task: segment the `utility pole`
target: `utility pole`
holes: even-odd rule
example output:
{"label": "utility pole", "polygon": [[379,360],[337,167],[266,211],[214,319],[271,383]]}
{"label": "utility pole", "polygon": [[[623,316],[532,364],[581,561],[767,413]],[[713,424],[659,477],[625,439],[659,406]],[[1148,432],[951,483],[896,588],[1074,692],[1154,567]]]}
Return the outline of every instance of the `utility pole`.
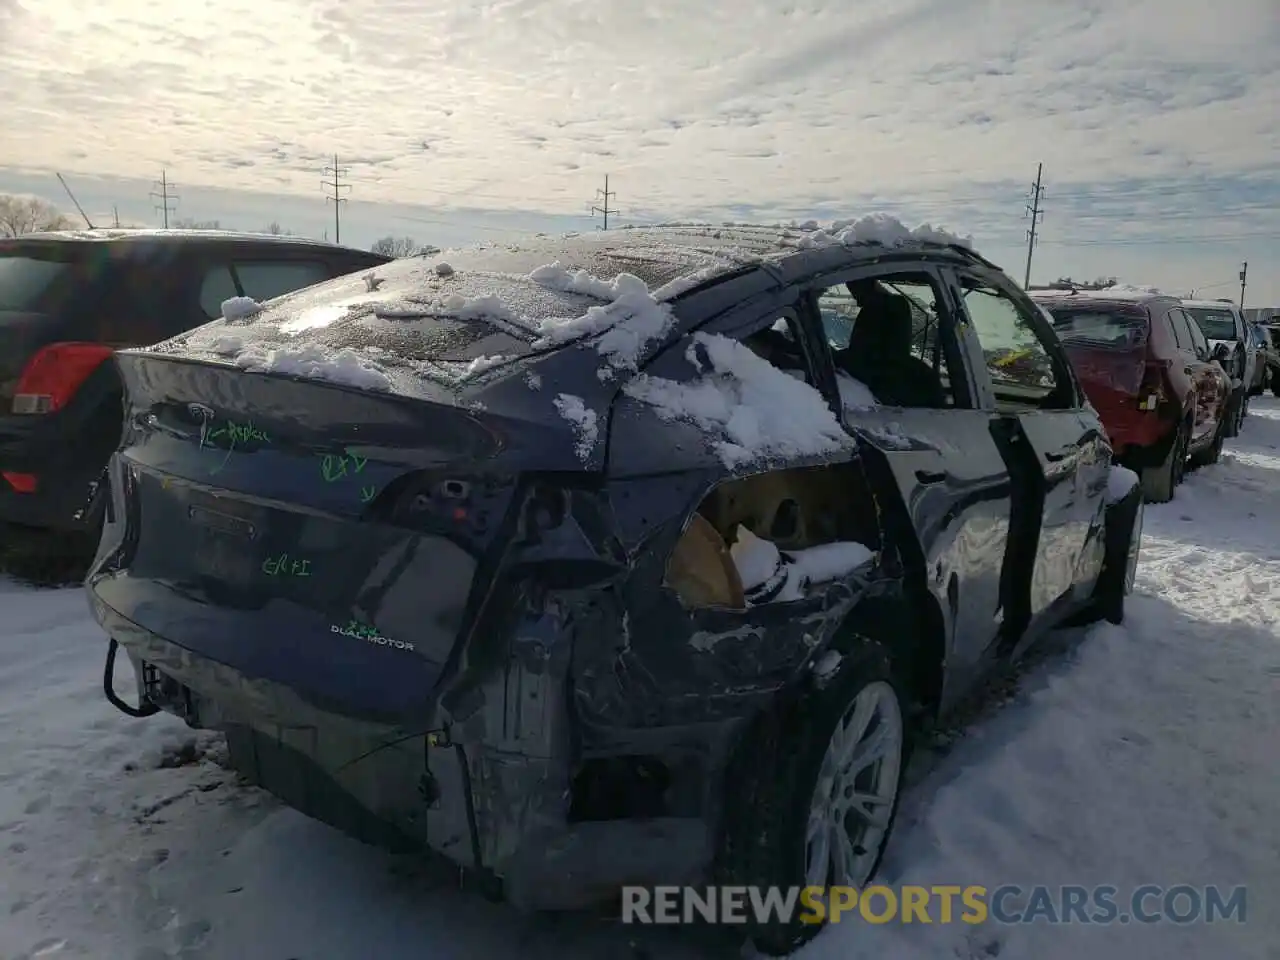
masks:
{"label": "utility pole", "polygon": [[113,210],[114,226],[118,229],[120,226],[118,211],[118,206],[113,204]]}
{"label": "utility pole", "polygon": [[[325,176],[332,178],[321,181],[326,189],[326,201],[334,203],[334,224],[335,234],[334,243],[340,243],[340,209],[341,203],[346,202],[347,198],[343,196],[343,191],[349,191],[352,186],[341,182],[343,177],[349,172],[349,168],[339,166],[338,155],[334,154],[333,165],[324,169]],[[327,191],[332,190],[332,195]]]}
{"label": "utility pole", "polygon": [[1244,309],[1246,284],[1247,280],[1247,261],[1242,263],[1242,268],[1239,273],[1240,287],[1240,300],[1239,305],[1242,313]]}
{"label": "utility pole", "polygon": [[1037,177],[1033,187],[1032,202],[1025,207],[1031,219],[1028,235],[1028,246],[1024,284],[1024,289],[1028,289],[1030,285],[1030,278],[1033,250],[1036,242],[1037,226],[1039,222],[1043,217],[1043,211],[1041,207],[1041,201],[1043,193],[1042,182],[1043,163],[1038,164]]}
{"label": "utility pole", "polygon": [[171,192],[173,185],[167,181],[167,172],[162,170],[162,178],[155,184],[159,189],[150,193],[151,198],[161,201],[153,208],[163,213],[163,225],[165,229],[169,229],[169,217],[171,213],[176,211],[176,206],[179,196]]}
{"label": "utility pole", "polygon": [[617,193],[609,190],[609,177],[606,173],[604,181],[604,188],[602,191],[598,190],[596,199],[602,201],[603,206],[592,205],[591,211],[593,216],[598,213],[603,214],[603,230],[607,231],[608,227],[610,213],[618,214],[616,208],[610,209],[610,199],[616,196]]}

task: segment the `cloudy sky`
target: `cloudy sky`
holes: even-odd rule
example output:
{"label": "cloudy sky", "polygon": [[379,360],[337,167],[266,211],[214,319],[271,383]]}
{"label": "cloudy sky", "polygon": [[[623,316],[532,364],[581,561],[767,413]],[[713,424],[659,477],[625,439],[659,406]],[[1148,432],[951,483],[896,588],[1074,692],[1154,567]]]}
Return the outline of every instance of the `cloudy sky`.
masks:
{"label": "cloudy sky", "polygon": [[1249,260],[1250,302],[1280,302],[1280,0],[894,0],[727,0],[717,5],[668,0],[228,0],[183,5],[169,0],[0,0],[0,191],[36,192],[66,204],[52,170],[65,174],[92,216],[156,223],[150,192],[163,169],[177,185],[177,214],[252,229],[274,219],[300,233],[332,236],[332,208],[323,201],[322,170],[336,152],[352,183],[342,240],[363,245],[389,232],[443,245],[533,229],[590,228],[590,203],[608,173],[620,223],[679,218],[823,219],[879,209],[968,231],[1020,281],[1025,259],[1025,200],[1043,161],[1046,212],[1031,279],[1108,274],[1210,296],[1235,296],[1241,260]]}

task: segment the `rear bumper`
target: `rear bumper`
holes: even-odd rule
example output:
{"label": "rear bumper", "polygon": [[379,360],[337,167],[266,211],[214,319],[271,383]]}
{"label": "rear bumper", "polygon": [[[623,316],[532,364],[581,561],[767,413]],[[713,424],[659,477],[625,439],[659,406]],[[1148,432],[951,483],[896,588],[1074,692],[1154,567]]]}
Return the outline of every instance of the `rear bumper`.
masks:
{"label": "rear bumper", "polygon": [[91,583],[88,589],[93,616],[127,653],[137,676],[139,698],[184,719],[191,726],[225,731],[235,766],[250,780],[299,810],[364,841],[393,849],[433,851],[463,868],[501,879],[506,899],[528,909],[572,909],[600,902],[626,883],[667,884],[692,883],[704,876],[712,858],[712,833],[702,818],[684,817],[577,822],[568,821],[569,771],[564,755],[537,756],[481,735],[450,744],[442,733],[410,732],[397,724],[351,718],[310,702],[286,685],[254,677],[191,652],[130,620],[104,603]]}
{"label": "rear bumper", "polygon": [[50,418],[0,416],[0,471],[35,476],[37,485],[32,492],[21,492],[0,474],[0,522],[71,532],[90,530],[100,523],[105,486],[102,482],[109,457],[119,435],[118,425],[113,432],[81,416],[78,410]]}
{"label": "rear bumper", "polygon": [[[9,459],[0,454],[0,522],[35,528],[69,532],[90,532],[100,524],[105,486],[102,478],[105,465],[78,465],[70,470],[62,470],[49,463],[34,463],[25,459]],[[32,492],[20,492],[1,474],[8,471],[37,476],[37,488]]]}
{"label": "rear bumper", "polygon": [[1147,411],[1117,410],[1113,408],[1099,413],[1111,442],[1116,459],[1130,467],[1152,466],[1162,461],[1176,431],[1177,422],[1169,417],[1163,410]]}

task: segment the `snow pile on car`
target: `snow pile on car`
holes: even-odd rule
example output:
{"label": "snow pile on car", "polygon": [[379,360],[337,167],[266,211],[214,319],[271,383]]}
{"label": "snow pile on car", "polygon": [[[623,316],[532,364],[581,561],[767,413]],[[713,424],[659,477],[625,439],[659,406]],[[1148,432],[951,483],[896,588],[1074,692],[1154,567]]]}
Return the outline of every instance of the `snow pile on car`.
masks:
{"label": "snow pile on car", "polygon": [[226,356],[238,367],[249,372],[276,373],[310,379],[325,380],[382,392],[391,390],[392,382],[386,371],[366,355],[349,348],[336,351],[327,350],[318,344],[310,343],[293,346],[275,346],[267,343],[224,334],[211,342],[208,347],[214,353]]}
{"label": "snow pile on car", "polygon": [[875,245],[891,247],[912,243],[928,243],[974,249],[973,236],[962,236],[926,223],[910,229],[901,221],[887,213],[873,213],[855,218],[837,220],[825,227],[812,220],[784,233],[779,239],[779,246],[807,249],[835,245]]}
{"label": "snow pile on car", "polygon": [[582,398],[570,394],[560,393],[553,402],[557,412],[573,427],[576,438],[575,451],[584,462],[589,459],[599,436],[597,413],[587,407]]}
{"label": "snow pile on car", "polygon": [[853,542],[835,542],[798,550],[781,551],[774,543],[757,536],[740,524],[736,529],[734,542],[730,548],[730,555],[738,572],[748,605],[794,601],[802,598],[811,585],[830,582],[846,576],[873,558],[874,552],[864,545]]}
{"label": "snow pile on car", "polygon": [[617,369],[635,369],[645,347],[665,336],[675,322],[671,308],[654,297],[643,280],[633,274],[620,273],[609,282],[596,277],[583,270],[569,271],[556,262],[535,269],[528,277],[533,282],[562,292],[581,294],[602,301],[602,305],[590,307],[582,316],[567,319],[555,318],[540,322],[541,339],[534,347],[552,346],[600,334],[597,349],[609,365],[600,369],[601,379],[609,379]]}
{"label": "snow pile on car", "polygon": [[651,406],[661,419],[690,421],[709,435],[723,463],[730,468],[761,459],[806,457],[832,453],[853,443],[820,393],[808,384],[787,374],[736,341],[720,335],[697,333],[684,358],[703,375],[688,383],[642,374],[623,388],[627,395]]}

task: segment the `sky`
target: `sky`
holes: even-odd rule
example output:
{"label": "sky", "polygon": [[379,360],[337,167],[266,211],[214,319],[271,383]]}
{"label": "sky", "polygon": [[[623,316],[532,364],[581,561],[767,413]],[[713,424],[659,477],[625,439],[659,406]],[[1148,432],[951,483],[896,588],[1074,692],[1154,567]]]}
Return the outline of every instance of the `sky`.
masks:
{"label": "sky", "polygon": [[92,220],[160,224],[152,194],[162,173],[175,184],[174,216],[254,230],[274,220],[300,234],[334,239],[333,210],[321,182],[336,153],[347,183],[340,240],[362,247],[389,233],[440,246],[603,225],[591,212],[609,175],[611,226],[676,219],[826,220],[880,210],[974,235],[979,248],[1023,282],[1032,185],[1043,163],[1043,212],[1031,283],[1108,275],[1173,291],[1238,297],[1241,263],[1249,261],[1247,305],[1280,305],[1280,7],[1276,0],[897,0],[728,0],[711,6],[674,0],[234,0],[185,5],[153,0],[0,0],[0,192],[35,193],[72,210],[53,171],[64,174]]}

